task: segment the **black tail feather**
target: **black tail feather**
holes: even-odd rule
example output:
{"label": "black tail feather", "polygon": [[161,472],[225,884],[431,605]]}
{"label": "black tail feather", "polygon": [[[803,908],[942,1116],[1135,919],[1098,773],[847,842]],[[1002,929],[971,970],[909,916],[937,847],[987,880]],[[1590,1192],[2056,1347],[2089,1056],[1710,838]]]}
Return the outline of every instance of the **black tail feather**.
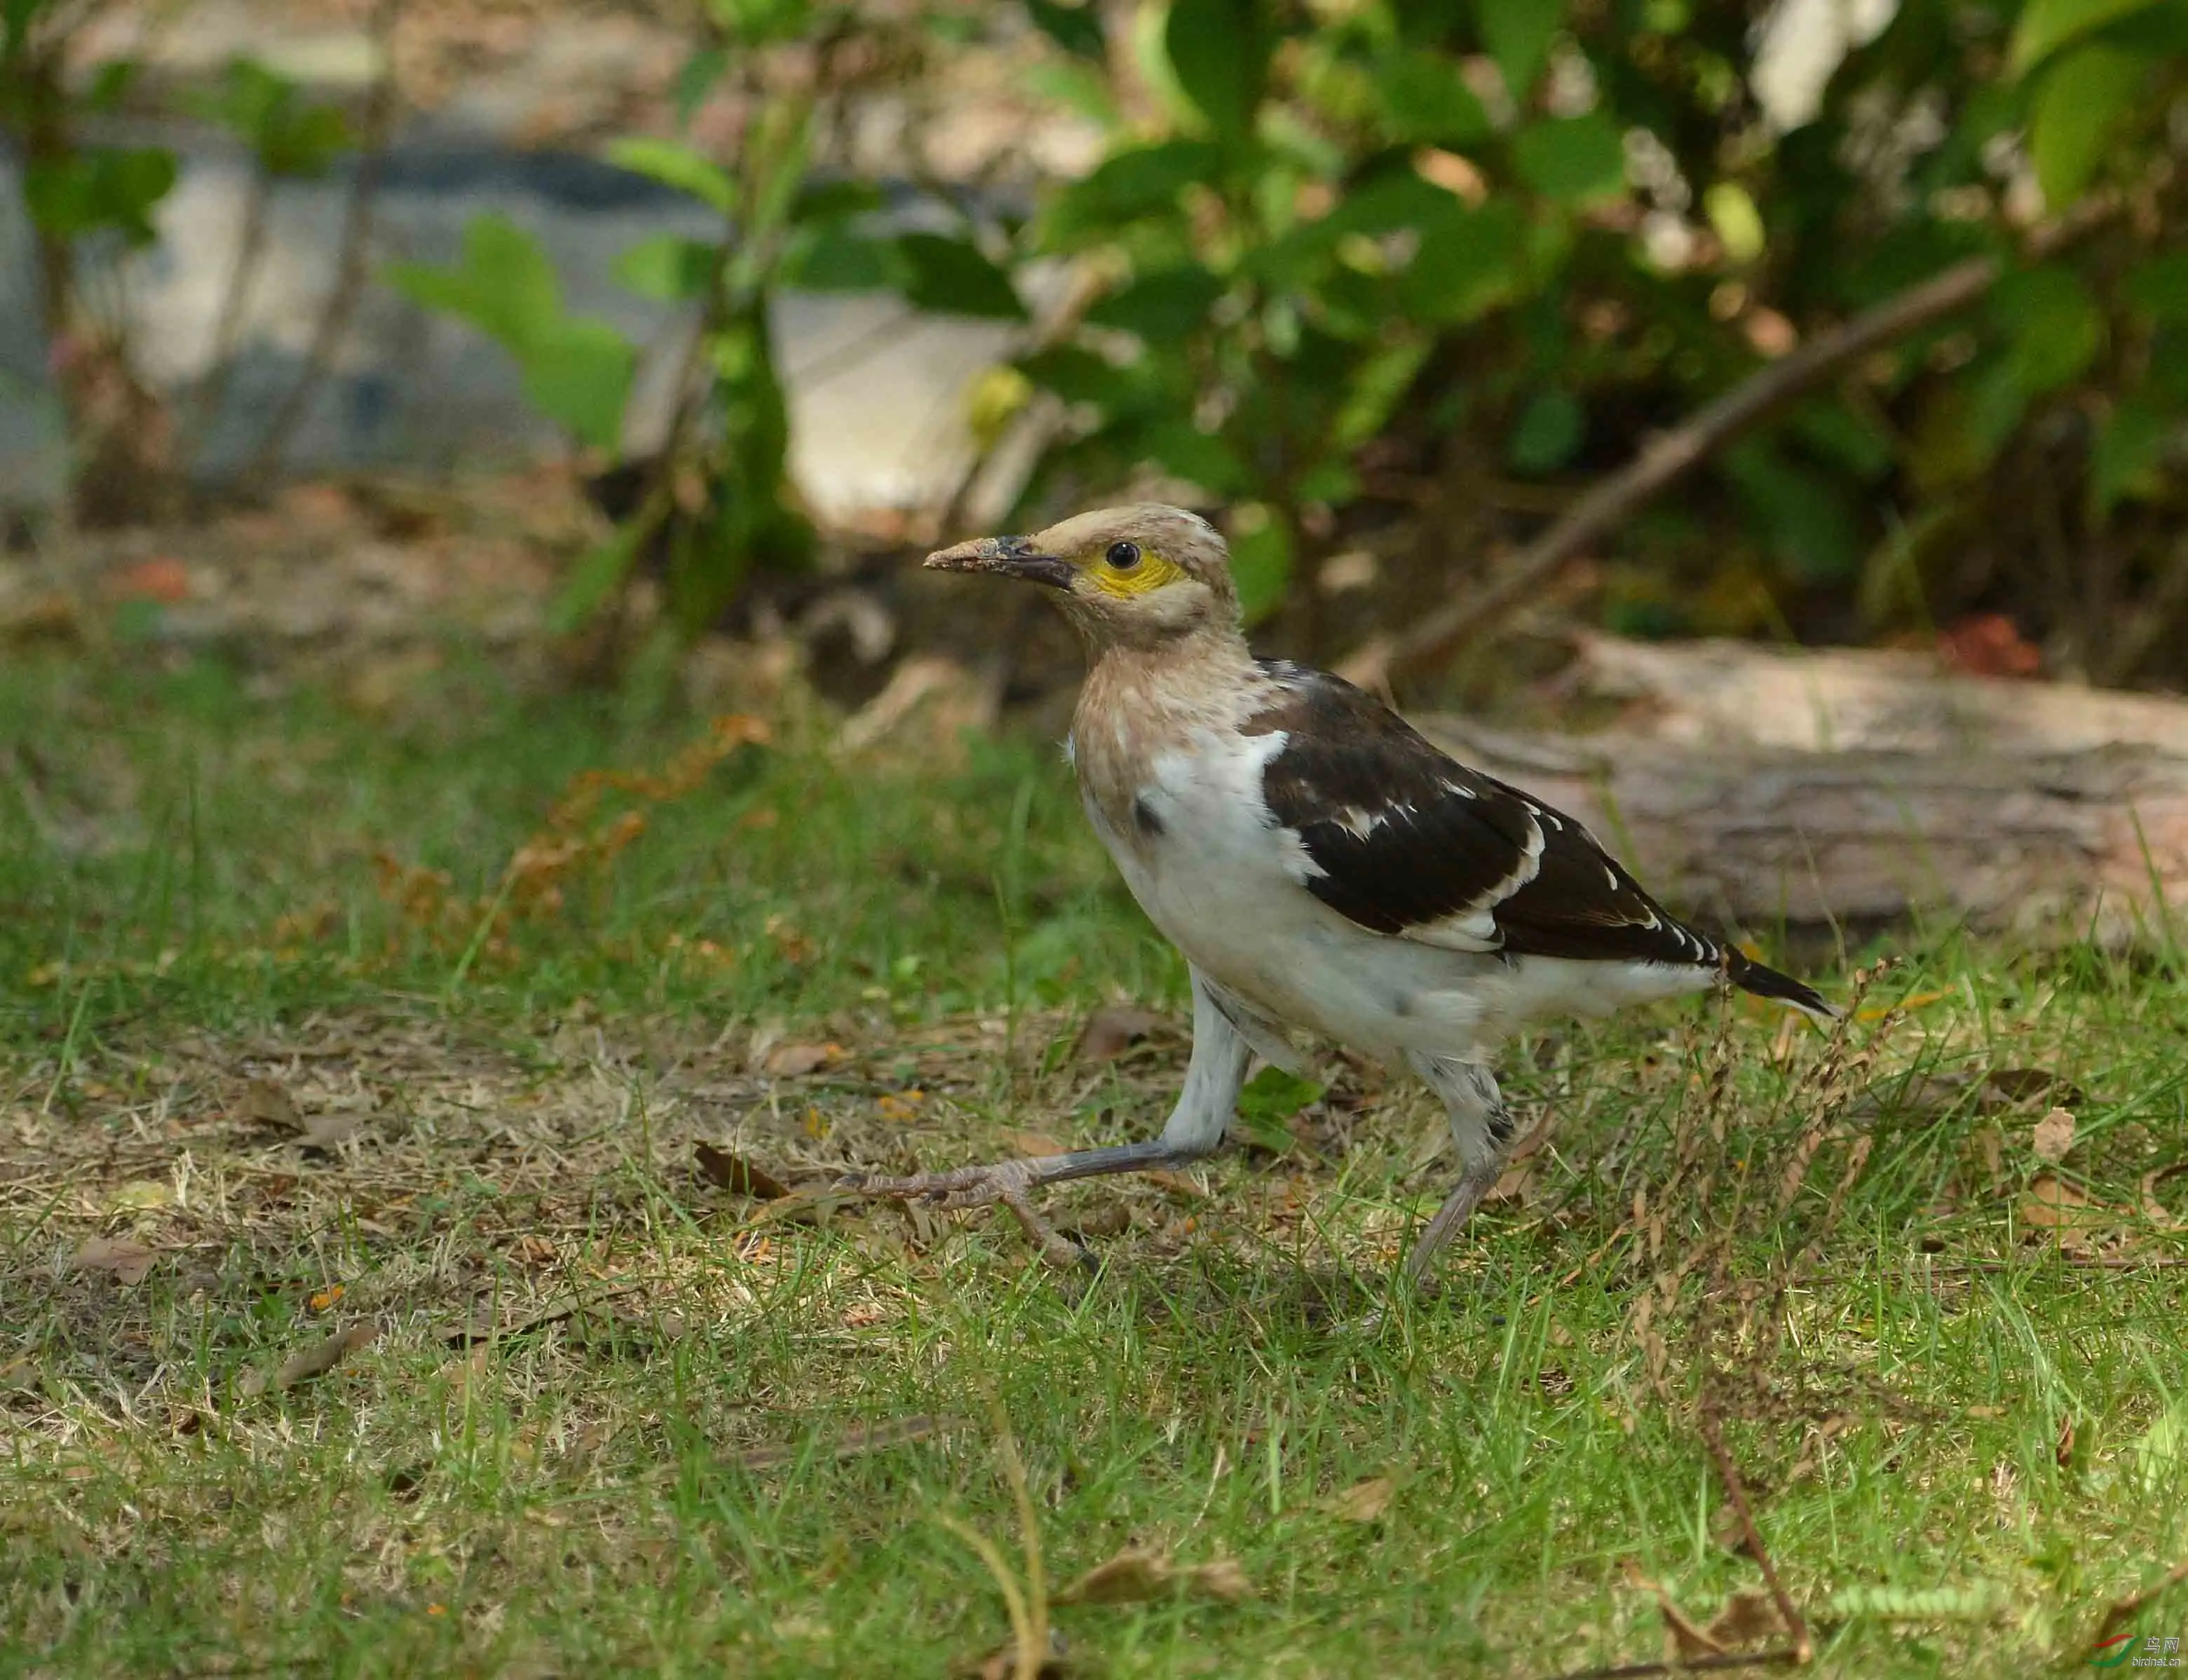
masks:
{"label": "black tail feather", "polygon": [[1734,948],[1727,947],[1727,974],[1731,982],[1752,995],[1783,1001],[1820,1021],[1836,1020],[1841,1012],[1810,985],[1751,959]]}

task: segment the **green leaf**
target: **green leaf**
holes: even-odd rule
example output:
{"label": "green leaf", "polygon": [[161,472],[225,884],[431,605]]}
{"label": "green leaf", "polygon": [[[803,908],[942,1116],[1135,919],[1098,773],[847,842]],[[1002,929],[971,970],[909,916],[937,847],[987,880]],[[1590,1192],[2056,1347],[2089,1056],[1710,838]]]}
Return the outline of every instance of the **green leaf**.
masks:
{"label": "green leaf", "polygon": [[[1232,444],[1220,435],[1202,431],[1185,419],[1160,422],[1148,430],[1144,447],[1148,457],[1173,476],[1186,480],[1216,499],[1224,499],[1238,494],[1251,482],[1251,473]],[[1234,572],[1238,554],[1233,545]]]}
{"label": "green leaf", "polygon": [[560,319],[518,353],[526,396],[540,412],[568,429],[582,443],[601,450],[613,450],[619,443],[621,420],[636,364],[633,347],[608,324],[578,315]]}
{"label": "green leaf", "polygon": [[1552,472],[1566,465],[1576,454],[1585,435],[1586,414],[1579,401],[1564,390],[1548,389],[1536,392],[1520,413],[1507,443],[1507,457],[1514,470],[1525,475]]}
{"label": "green leaf", "polygon": [[2089,183],[2119,121],[2134,108],[2151,65],[2144,55],[2100,41],[2085,43],[2061,55],[2046,70],[2034,99],[2028,133],[2031,155],[2047,206],[2055,212],[2069,206]]}
{"label": "green leaf", "polygon": [[134,246],[149,245],[157,238],[150,213],[173,186],[178,173],[175,155],[162,148],[82,148],[56,159],[35,161],[25,170],[22,189],[27,211],[37,227],[59,239],[75,239],[99,230],[113,229]]}
{"label": "green leaf", "polygon": [[1514,297],[1522,281],[1525,227],[1520,208],[1508,200],[1497,200],[1426,232],[1401,282],[1400,295],[1412,317],[1426,324],[1456,325],[1469,322]]}
{"label": "green leaf", "polygon": [[1227,289],[1221,279],[1198,266],[1183,266],[1146,274],[1091,307],[1085,317],[1090,324],[1131,331],[1152,343],[1166,345],[1205,326],[1209,311]]}
{"label": "green leaf", "polygon": [[1764,252],[1767,237],[1764,222],[1753,198],[1742,184],[1722,180],[1704,189],[1704,210],[1729,261],[1745,266],[1756,261]]}
{"label": "green leaf", "polygon": [[621,285],[640,296],[667,302],[686,302],[704,296],[719,257],[719,247],[674,234],[661,234],[641,241],[625,251],[614,267],[615,277]]}
{"label": "green leaf", "polygon": [[883,209],[886,201],[880,189],[871,183],[854,179],[820,183],[806,182],[799,187],[792,203],[788,219],[794,224],[810,227],[825,226]]}
{"label": "green leaf", "polygon": [[1367,358],[1356,370],[1331,428],[1332,443],[1340,450],[1355,450],[1380,433],[1412,386],[1431,348],[1432,341],[1426,335],[1417,335],[1383,346]]}
{"label": "green leaf", "polygon": [[1988,313],[2010,341],[2007,366],[2013,381],[2025,397],[2035,397],[2071,383],[2088,368],[2102,346],[2105,319],[2084,284],[2072,270],[2055,263],[2007,274],[1999,282],[1989,298]]}
{"label": "green leaf", "polygon": [[1374,87],[1384,133],[1399,144],[1428,144],[1459,148],[1477,144],[1494,132],[1485,107],[1460,76],[1453,60],[1428,51],[1401,51],[1387,59],[1375,73]]}
{"label": "green leaf", "polygon": [[550,607],[548,617],[550,629],[556,635],[568,635],[589,621],[618,589],[630,572],[641,545],[659,525],[658,515],[647,518],[634,518],[626,522],[579,560]]}
{"label": "green leaf", "polygon": [[445,268],[413,262],[391,264],[384,276],[388,284],[422,304],[463,317],[516,354],[561,315],[559,287],[552,266],[533,236],[501,215],[488,213],[474,217],[465,227],[462,255],[456,265]]}
{"label": "green leaf", "polygon": [[2188,248],[2153,257],[2127,272],[2123,288],[2129,302],[2159,322],[2188,323]]}
{"label": "green leaf", "polygon": [[1563,22],[1563,0],[1480,0],[1479,9],[1484,39],[1503,77],[1507,87],[1515,100],[1523,99],[1547,63],[1549,49]]}
{"label": "green leaf", "polygon": [[969,242],[930,233],[908,233],[898,236],[895,247],[905,267],[903,296],[916,307],[939,313],[994,319],[1024,319],[1027,313],[1007,274]]}
{"label": "green leaf", "polygon": [[1621,195],[1626,189],[1624,148],[1619,130],[1599,111],[1573,117],[1538,121],[1520,130],[1512,139],[1513,161],[1522,179],[1537,192],[1559,204],[1581,208]]}
{"label": "green leaf", "polygon": [[1029,65],[1021,73],[1024,89],[1040,101],[1054,104],[1089,120],[1105,130],[1115,129],[1122,121],[1108,80],[1099,67],[1084,61],[1049,59]]}
{"label": "green leaf", "polygon": [[[1249,501],[1234,505],[1229,522],[1229,542],[1232,573],[1245,622],[1254,623],[1282,605],[1289,588],[1294,557],[1293,534],[1283,518],[1264,504]],[[1307,1086],[1308,1081],[1293,1080],[1294,1086]],[[1308,1097],[1293,1104],[1294,1108],[1313,1098]]]}
{"label": "green leaf", "polygon": [[736,181],[719,166],[688,147],[669,140],[645,137],[630,137],[616,141],[607,148],[606,156],[611,163],[693,196],[725,216],[735,213],[740,199]]}
{"label": "green leaf", "polygon": [[594,447],[614,448],[635,364],[634,351],[619,333],[604,321],[564,313],[553,267],[533,236],[503,217],[489,214],[475,217],[466,226],[460,262],[447,268],[414,263],[392,264],[383,275],[387,284],[419,303],[462,317],[504,347],[518,363],[527,397],[544,414]]}
{"label": "green leaf", "polygon": [[2022,77],[2061,48],[2091,33],[2153,6],[2158,0],[2029,0],[2016,23],[2008,54],[2008,73]]}
{"label": "green leaf", "polygon": [[2163,476],[2159,470],[2168,440],[2178,424],[2172,416],[2143,403],[2129,400],[2119,403],[2098,429],[2092,452],[2089,495],[2093,522],[2103,522],[2122,499],[2155,500],[2163,493]]}
{"label": "green leaf", "polygon": [[1064,189],[1051,209],[1049,224],[1052,238],[1106,236],[1124,223],[1175,209],[1185,188],[1210,178],[1221,165],[1221,149],[1209,141],[1175,139],[1115,152],[1082,180]]}
{"label": "green leaf", "polygon": [[1841,582],[1855,576],[1862,549],[1851,511],[1840,486],[1830,476],[1786,458],[1769,439],[1754,438],[1728,448],[1721,458],[1721,469],[1745,505],[1750,524],[1794,580],[1808,584]]}
{"label": "green leaf", "polygon": [[1242,1130],[1255,1145],[1280,1154],[1294,1148],[1296,1142],[1285,1122],[1325,1095],[1327,1087],[1274,1067],[1265,1067],[1241,1091],[1235,1110]]}
{"label": "green leaf", "polygon": [[1065,52],[1100,64],[1106,59],[1107,42],[1098,8],[1089,0],[1071,4],[1061,3],[1061,0],[1024,0],[1027,14],[1037,27]]}
{"label": "green leaf", "polygon": [[904,284],[907,273],[894,239],[875,239],[855,234],[838,223],[804,231],[792,240],[784,253],[780,277],[782,285],[800,290],[820,292],[867,291],[897,289]]}
{"label": "green leaf", "polygon": [[1272,43],[1262,23],[1257,0],[1172,0],[1164,37],[1166,55],[1181,88],[1219,135],[1235,141],[1249,134],[1264,90]]}

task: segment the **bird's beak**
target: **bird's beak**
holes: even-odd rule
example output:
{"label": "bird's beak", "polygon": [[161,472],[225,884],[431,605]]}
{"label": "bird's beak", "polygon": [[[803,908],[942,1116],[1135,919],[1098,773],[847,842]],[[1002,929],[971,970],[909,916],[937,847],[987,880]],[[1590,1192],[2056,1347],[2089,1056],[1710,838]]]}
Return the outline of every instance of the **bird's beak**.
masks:
{"label": "bird's beak", "polygon": [[932,553],[923,563],[928,569],[996,574],[1065,589],[1070,589],[1075,576],[1074,568],[1064,559],[1040,552],[1028,538],[1017,535],[978,538]]}

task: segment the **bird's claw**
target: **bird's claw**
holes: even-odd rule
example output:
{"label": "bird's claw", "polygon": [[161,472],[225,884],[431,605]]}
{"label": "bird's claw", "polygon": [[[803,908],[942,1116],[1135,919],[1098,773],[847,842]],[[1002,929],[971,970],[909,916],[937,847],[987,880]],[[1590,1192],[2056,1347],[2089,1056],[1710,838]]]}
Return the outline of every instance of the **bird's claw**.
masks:
{"label": "bird's claw", "polygon": [[1099,1261],[1086,1248],[1059,1233],[1033,1205],[1029,1192],[1040,1181],[1034,1161],[1024,1159],[900,1177],[854,1173],[837,1181],[837,1192],[917,1204],[946,1212],[1001,1204],[1012,1214],[1047,1264],[1060,1270],[1099,1271]]}
{"label": "bird's claw", "polygon": [[873,1198],[918,1203],[941,1210],[964,1210],[1024,1197],[1037,1181],[1027,1161],[1007,1161],[900,1177],[867,1174],[850,1174],[837,1181],[836,1190]]}

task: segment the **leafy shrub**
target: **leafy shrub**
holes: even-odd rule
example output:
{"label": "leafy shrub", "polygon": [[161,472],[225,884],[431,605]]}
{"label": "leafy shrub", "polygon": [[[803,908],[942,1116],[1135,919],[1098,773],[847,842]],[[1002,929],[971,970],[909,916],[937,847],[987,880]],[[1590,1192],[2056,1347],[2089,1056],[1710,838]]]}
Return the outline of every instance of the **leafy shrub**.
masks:
{"label": "leafy shrub", "polygon": [[[1884,625],[1969,587],[1954,567],[1973,534],[2010,550],[1993,569],[2024,598],[2039,594],[2010,535],[2031,451],[2050,450],[2071,551],[2129,505],[2177,494],[2160,468],[2188,413],[2188,268],[2159,247],[2181,228],[2180,99],[2188,83],[2188,9],[2174,0],[2033,0],[2016,15],[1959,0],[1911,0],[1831,74],[1816,110],[1781,133],[1752,91],[1756,31],[1747,9],[1683,0],[1364,0],[1303,8],[1271,0],[1176,0],[1133,40],[1142,89],[1119,89],[1092,8],[1028,8],[1054,42],[1052,83],[1109,123],[1108,152],[1091,175],[1054,193],[1029,231],[1029,251],[1089,262],[1107,282],[1076,333],[1026,358],[1023,371],[1073,406],[1080,424],[1050,471],[1098,483],[1150,465],[1232,505],[1249,602],[1266,611],[1285,597],[1304,527],[1361,493],[1360,446],[1394,430],[1430,457],[1528,478],[1616,463],[1649,426],[1672,424],[1815,332],[1971,255],[1993,255],[2007,270],[1980,310],[1895,346],[1723,454],[1700,505],[1745,531],[1745,599],[1816,589],[1858,595]],[[2050,214],[2080,211],[2096,234],[2041,261],[2022,253],[2039,202]],[[1644,595],[1672,596],[1695,524],[1672,510]],[[2170,563],[2154,538],[2112,563],[2147,583]],[[1693,578],[1720,587],[1729,563],[1712,543]]]}

